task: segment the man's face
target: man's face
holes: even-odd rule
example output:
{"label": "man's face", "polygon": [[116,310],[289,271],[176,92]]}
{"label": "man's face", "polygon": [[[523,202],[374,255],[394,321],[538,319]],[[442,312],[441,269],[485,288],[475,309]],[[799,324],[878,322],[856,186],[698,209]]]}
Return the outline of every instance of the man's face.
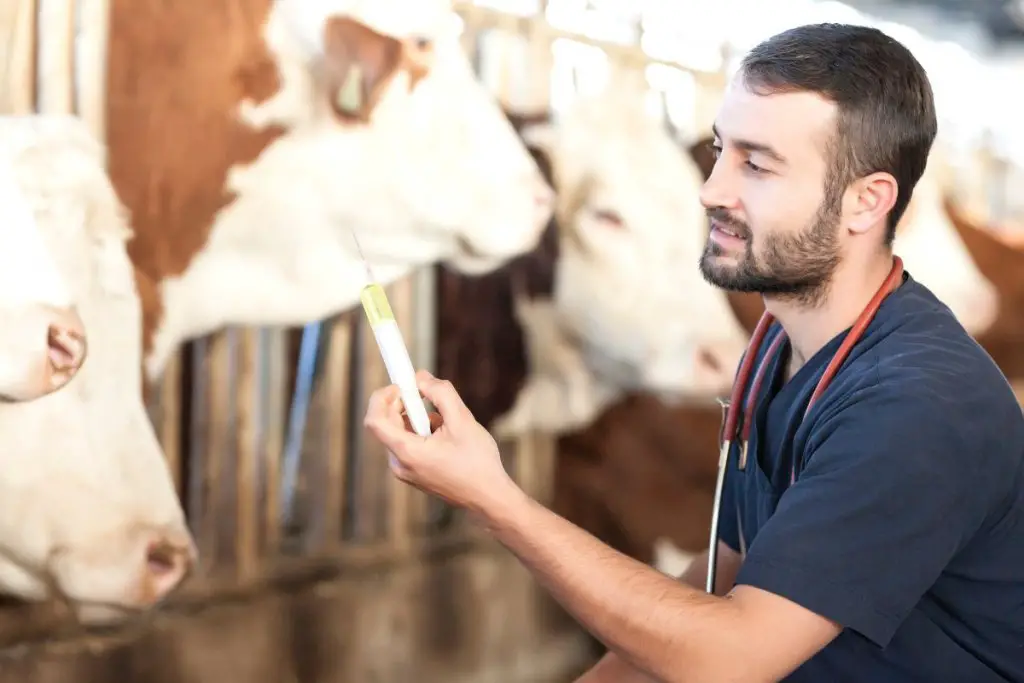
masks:
{"label": "man's face", "polygon": [[716,166],[701,191],[701,200],[711,220],[710,234],[700,262],[700,269],[707,282],[724,289],[784,296],[811,303],[823,293],[840,260],[841,191],[825,192],[829,163],[826,145],[835,128],[836,105],[814,94],[801,92],[762,96],[750,92],[739,78],[732,83],[724,99],[715,126]]}

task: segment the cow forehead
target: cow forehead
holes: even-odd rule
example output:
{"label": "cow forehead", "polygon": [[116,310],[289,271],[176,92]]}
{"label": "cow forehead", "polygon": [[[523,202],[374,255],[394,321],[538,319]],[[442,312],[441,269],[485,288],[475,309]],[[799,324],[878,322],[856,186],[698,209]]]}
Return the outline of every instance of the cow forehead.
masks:
{"label": "cow forehead", "polygon": [[678,230],[666,231],[665,218],[671,218],[674,225],[702,212],[698,192],[702,181],[697,166],[678,152],[677,145],[656,121],[645,116],[622,120],[596,118],[583,122],[564,121],[559,124],[558,140],[552,153],[561,197],[584,193],[575,199],[580,205],[591,204],[623,213],[628,221],[631,215],[648,219],[630,225],[631,234],[657,234],[659,239],[670,239]]}
{"label": "cow forehead", "polygon": [[130,234],[123,208],[106,174],[102,148],[97,139],[87,132],[81,119],[36,115],[19,119],[0,119],[0,136],[19,153],[8,160],[15,173],[24,199],[30,207],[37,228],[77,299],[85,296],[97,282],[101,285],[116,284],[112,291],[121,295],[134,292],[134,283],[124,246]]}
{"label": "cow forehead", "polygon": [[607,185],[628,182],[650,182],[657,179],[660,186],[680,188],[679,183],[686,182],[698,188],[701,181],[698,168],[679,155],[678,146],[668,133],[661,121],[647,112],[641,99],[628,93],[619,96],[612,90],[599,96],[578,99],[557,119],[553,162],[564,169],[575,169],[597,179]]}
{"label": "cow forehead", "polygon": [[454,37],[457,25],[449,0],[278,0],[282,9],[315,34],[318,27],[331,17],[346,16],[357,20],[380,33],[396,37],[424,37],[436,40],[447,36]]}

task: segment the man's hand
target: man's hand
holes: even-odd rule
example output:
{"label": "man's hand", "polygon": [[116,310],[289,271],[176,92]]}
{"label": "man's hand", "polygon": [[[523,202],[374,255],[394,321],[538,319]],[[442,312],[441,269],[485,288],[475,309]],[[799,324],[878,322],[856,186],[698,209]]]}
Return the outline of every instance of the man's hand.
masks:
{"label": "man's hand", "polygon": [[[420,393],[437,407],[441,425],[428,437],[419,436],[407,428],[402,415],[402,406],[398,386],[392,385],[375,391],[370,398],[363,425],[391,452],[390,467],[396,477],[422,490],[440,497],[457,506],[479,513],[492,508],[507,498],[521,493],[503,467],[496,442],[487,430],[476,421],[449,381],[436,379],[426,371],[416,373]],[[431,415],[432,428],[436,424],[435,415]]]}

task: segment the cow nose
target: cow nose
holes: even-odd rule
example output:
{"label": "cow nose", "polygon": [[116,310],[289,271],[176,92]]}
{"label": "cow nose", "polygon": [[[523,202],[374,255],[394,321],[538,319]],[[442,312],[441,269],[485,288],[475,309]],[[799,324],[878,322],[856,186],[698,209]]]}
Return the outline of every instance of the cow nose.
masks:
{"label": "cow nose", "polygon": [[61,388],[71,380],[82,366],[87,354],[86,336],[83,322],[74,307],[63,308],[47,307],[47,357],[46,372],[51,391]]}
{"label": "cow nose", "polygon": [[174,535],[163,532],[153,532],[145,547],[141,592],[143,603],[148,606],[163,599],[173,592],[191,572],[196,561],[196,552],[191,540],[181,535]]}

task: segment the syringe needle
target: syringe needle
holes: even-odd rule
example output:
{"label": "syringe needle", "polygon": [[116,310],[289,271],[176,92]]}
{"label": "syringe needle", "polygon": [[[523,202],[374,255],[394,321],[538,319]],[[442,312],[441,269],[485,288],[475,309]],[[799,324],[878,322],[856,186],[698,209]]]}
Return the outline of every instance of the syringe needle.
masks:
{"label": "syringe needle", "polygon": [[350,231],[357,249],[358,255],[362,262],[366,272],[367,278],[370,283],[374,282],[374,277],[368,261],[365,256],[362,250],[355,230],[353,229]]}

